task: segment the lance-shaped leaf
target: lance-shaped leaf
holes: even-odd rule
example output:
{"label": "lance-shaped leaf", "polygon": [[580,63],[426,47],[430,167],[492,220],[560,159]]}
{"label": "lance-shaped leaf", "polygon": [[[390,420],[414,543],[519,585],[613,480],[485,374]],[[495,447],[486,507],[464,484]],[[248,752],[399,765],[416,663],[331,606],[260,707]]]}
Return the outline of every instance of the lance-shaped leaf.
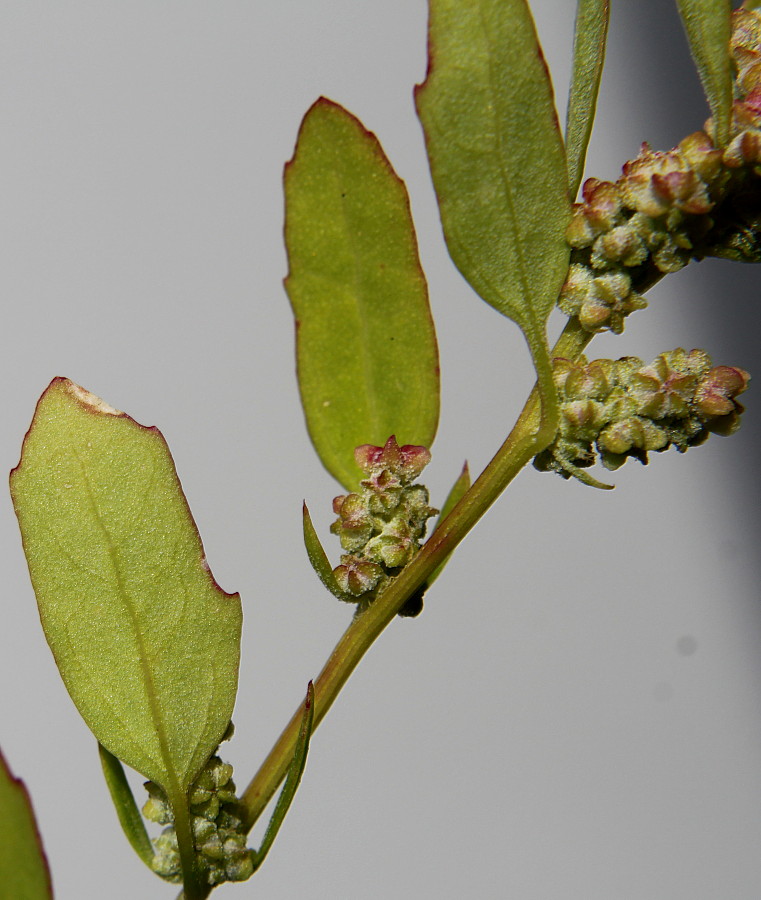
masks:
{"label": "lance-shaped leaf", "polygon": [[11,490],[45,634],[70,695],[99,742],[113,754],[162,787],[174,802],[180,798],[222,737],[231,718],[237,683],[241,618],[240,597],[224,593],[215,582],[206,563],[200,539],[183,493],[167,446],[159,430],[142,426],[68,380],[56,378],[42,396],[23,446],[20,464],[11,475]]}
{"label": "lance-shaped leaf", "polygon": [[[450,490],[442,507],[437,520],[436,528],[442,523],[464,495],[469,489],[471,485],[471,479],[468,465],[466,460],[458,478]],[[439,576],[450,558],[449,555],[431,574],[426,581],[426,589],[430,587]]]}
{"label": "lance-shaped leaf", "polygon": [[424,130],[432,175],[449,252],[462,274],[484,300],[517,322],[524,332],[535,355],[544,344],[544,326],[566,275],[569,251],[563,237],[570,214],[566,162],[549,78],[526,0],[430,0],[428,73],[425,83],[416,89],[417,108]]}
{"label": "lance-shaped leaf", "polygon": [[314,721],[314,684],[310,681],[308,685],[301,725],[294,752],[281,793],[277,801],[263,838],[261,847],[252,853],[254,872],[260,867],[269,852],[289,810],[304,772]]}
{"label": "lance-shaped leaf", "polygon": [[304,541],[310,563],[324,586],[336,597],[345,602],[356,602],[357,598],[341,590],[336,580],[331,564],[315,530],[308,508],[304,502],[303,507],[303,531]]}
{"label": "lance-shaped leaf", "polygon": [[0,897],[16,900],[51,900],[52,894],[50,875],[30,799],[23,781],[14,777],[0,752]]}
{"label": "lance-shaped leaf", "polygon": [[573,65],[566,124],[566,150],[570,197],[575,198],[582,178],[588,145],[593,126],[600,83],[604,62],[609,19],[609,0],[578,0],[575,29]]}
{"label": "lance-shaped leaf", "polygon": [[296,320],[299,387],[310,436],[324,465],[348,491],[356,488],[362,475],[354,459],[354,448],[364,443],[382,446],[392,433],[402,442],[430,447],[435,435],[439,409],[438,354],[425,281],[420,265],[406,189],[389,164],[375,136],[343,108],[323,98],[314,103],[302,122],[295,153],[285,172],[286,217],[285,232],[290,271],[285,282]]}
{"label": "lance-shaped leaf", "polygon": [[723,146],[728,142],[733,96],[732,73],[729,46],[731,34],[731,0],[677,0],[677,4],[688,38],[693,58],[696,64],[713,117],[718,143]]}
{"label": "lance-shaped leaf", "polygon": [[102,768],[107,787],[124,834],[133,849],[148,868],[152,868],[154,849],[149,837],[142,817],[120,761],[99,743],[98,748]]}

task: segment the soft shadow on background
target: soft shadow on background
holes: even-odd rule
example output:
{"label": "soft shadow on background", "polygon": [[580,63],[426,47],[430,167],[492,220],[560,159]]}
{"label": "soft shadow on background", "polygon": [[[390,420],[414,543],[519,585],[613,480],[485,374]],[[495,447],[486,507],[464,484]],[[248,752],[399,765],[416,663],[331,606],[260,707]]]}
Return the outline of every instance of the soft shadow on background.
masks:
{"label": "soft shadow on background", "polygon": [[[428,484],[439,504],[466,457],[479,472],[501,441],[532,383],[527,354],[517,330],[476,298],[453,269],[443,246],[410,91],[426,68],[424,0],[285,0],[279,3],[14,3],[0,11],[0,172],[4,207],[0,280],[6,313],[0,364],[5,389],[2,467],[13,467],[37,398],[54,375],[70,377],[146,424],[158,424],[169,442],[216,579],[244,597],[244,656],[233,743],[225,749],[242,787],[261,761],[350,618],[350,611],[321,591],[300,543],[301,501],[306,498],[326,541],[335,486],[311,453],[297,400],[290,312],[283,290],[281,173],[305,110],[321,92],[346,106],[376,132],[410,192],[440,340],[445,401]],[[252,883],[219,889],[220,898],[545,898],[707,900],[756,897],[761,879],[761,751],[757,448],[761,439],[761,405],[753,382],[742,432],[687,453],[655,455],[647,470],[631,462],[612,477],[618,490],[604,493],[528,469],[457,553],[417,620],[395,621],[366,658],[316,736],[300,794],[269,859]],[[143,867],[123,840],[100,775],[95,743],[67,697],[42,635],[8,497],[0,503],[5,578],[0,636],[0,745],[33,796],[60,900],[175,896]],[[663,150],[702,125],[707,113],[672,3],[615,3],[607,71],[587,174],[614,179],[644,139]],[[741,365],[759,378],[759,269],[708,261],[670,277],[650,294],[651,309],[632,317],[622,337],[595,340],[592,354],[652,356],[677,346],[706,348],[718,363]],[[544,0],[533,5],[563,108],[574,3]]]}

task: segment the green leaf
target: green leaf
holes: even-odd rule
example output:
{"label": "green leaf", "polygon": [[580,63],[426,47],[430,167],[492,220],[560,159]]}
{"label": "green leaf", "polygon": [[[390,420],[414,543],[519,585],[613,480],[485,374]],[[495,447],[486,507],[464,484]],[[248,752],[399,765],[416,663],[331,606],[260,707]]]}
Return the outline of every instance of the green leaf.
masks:
{"label": "green leaf", "polygon": [[307,507],[304,502],[303,509],[303,531],[304,541],[310,563],[324,586],[336,597],[345,602],[356,603],[357,598],[342,591],[337,584],[331,565],[314,527]]}
{"label": "green leaf", "polygon": [[[470,474],[467,462],[466,461],[458,478],[451,489],[443,505],[437,520],[436,529],[440,525],[471,486],[471,481]],[[430,587],[439,576],[450,558],[449,555],[432,573],[428,578],[426,582],[426,589]]]}
{"label": "green leaf", "polygon": [[52,900],[52,889],[50,875],[30,799],[23,781],[14,777],[0,751],[0,897],[10,900]]}
{"label": "green leaf", "polygon": [[302,122],[294,156],[285,169],[286,222],[285,232],[289,263],[286,287],[296,319],[298,377],[310,437],[324,465],[347,490],[356,489],[361,475],[353,454],[355,446],[368,443],[380,446],[394,433],[401,442],[430,447],[436,432],[439,409],[438,353],[425,282],[419,259],[406,189],[389,164],[375,136],[343,108],[323,98],[313,105]]}
{"label": "green leaf", "polygon": [[677,0],[677,4],[688,38],[692,55],[695,61],[712,114],[718,143],[722,147],[728,142],[733,100],[732,73],[729,46],[731,34],[731,0]]}
{"label": "green leaf", "polygon": [[261,866],[271,847],[290,808],[305,768],[314,719],[314,688],[311,680],[308,685],[300,731],[297,739],[293,758],[287,773],[284,785],[264,835],[260,849],[252,853],[252,859],[255,871]]}
{"label": "green leaf", "polygon": [[467,460],[464,464],[460,474],[447,496],[438,517],[436,527],[444,520],[471,486],[471,479]]}
{"label": "green leaf", "polygon": [[154,849],[146,830],[144,821],[138,808],[120,761],[100,744],[98,744],[100,759],[105,780],[120,823],[127,840],[141,860],[152,870],[152,862],[154,855]]}
{"label": "green leaf", "polygon": [[425,83],[416,89],[417,109],[425,131],[428,154],[446,240],[453,260],[468,282],[484,300],[519,324],[535,356],[545,352],[544,326],[566,275],[569,252],[564,236],[570,213],[566,162],[549,78],[526,0],[430,0],[428,73]]}
{"label": "green leaf", "polygon": [[230,720],[236,692],[241,621],[240,597],[224,593],[213,579],[164,438],[156,428],[146,428],[66,379],[55,379],[41,397],[23,445],[21,461],[11,476],[11,491],[46,637],[71,697],[98,740],[111,753],[162,787],[174,806],[222,738]]}
{"label": "green leaf", "polygon": [[573,65],[566,124],[566,149],[570,197],[576,197],[583,173],[587,150],[593,126],[599,89],[604,62],[609,19],[609,0],[578,0],[575,30]]}

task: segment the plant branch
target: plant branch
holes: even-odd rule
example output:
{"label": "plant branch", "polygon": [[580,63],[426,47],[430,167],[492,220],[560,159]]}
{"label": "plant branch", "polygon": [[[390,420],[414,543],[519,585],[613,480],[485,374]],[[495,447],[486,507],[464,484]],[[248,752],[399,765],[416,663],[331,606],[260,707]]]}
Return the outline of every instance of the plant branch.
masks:
{"label": "plant branch", "polygon": [[[436,529],[416,557],[347,629],[314,683],[315,693],[314,727],[322,720],[351,673],[377,637],[392,620],[406,600],[451,553],[517,474],[554,436],[554,422],[542,420],[539,388],[535,387],[514,428],[496,455],[446,518]],[[285,775],[292,756],[302,717],[300,706],[242,796],[249,827],[253,826]],[[579,355],[591,336],[570,321],[553,349],[553,355]]]}
{"label": "plant branch", "polygon": [[180,856],[184,889],[182,895],[185,900],[201,900],[208,895],[204,885],[199,882],[194,843],[190,816],[186,794],[175,792],[174,797],[170,796]]}
{"label": "plant branch", "polygon": [[[553,439],[557,421],[555,398],[543,404],[539,382],[533,389],[513,429],[488,465],[450,513],[437,527],[414,560],[400,573],[366,610],[354,619],[340,639],[314,683],[314,729],[320,723],[363,656],[407,600],[448,557],[526,464]],[[252,828],[283,780],[292,760],[303,718],[303,708],[301,703],[240,799],[246,813],[246,827]],[[570,319],[548,357],[561,356],[574,359],[582,353],[593,335],[583,330],[576,319]],[[201,900],[210,893],[211,887],[202,889]],[[548,372],[543,372],[541,380],[546,387]],[[177,900],[190,900],[182,893]]]}

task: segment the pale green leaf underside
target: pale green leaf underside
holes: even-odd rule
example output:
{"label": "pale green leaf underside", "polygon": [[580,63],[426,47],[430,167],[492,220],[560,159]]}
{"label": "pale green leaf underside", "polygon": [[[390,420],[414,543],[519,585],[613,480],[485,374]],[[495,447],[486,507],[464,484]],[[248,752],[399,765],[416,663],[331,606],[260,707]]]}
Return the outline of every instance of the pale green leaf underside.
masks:
{"label": "pale green leaf underside", "polygon": [[566,150],[570,196],[575,199],[583,175],[585,160],[594,121],[597,100],[604,62],[609,19],[609,0],[578,0],[575,31],[573,64],[566,125]]}
{"label": "pale green leaf underside", "polygon": [[21,462],[11,475],[11,489],[44,631],[70,695],[99,742],[113,754],[175,796],[187,787],[216,746],[230,722],[237,684],[241,616],[240,597],[224,593],[213,580],[166,443],[158,430],[144,427],[65,379],[55,379],[41,398],[23,446]]}
{"label": "pale green leaf underside", "polygon": [[728,139],[733,97],[732,73],[729,46],[731,31],[731,0],[676,0],[688,38],[690,46],[714,120],[718,142],[722,146],[726,144]]}
{"label": "pale green leaf underside", "polygon": [[526,0],[430,0],[429,67],[426,81],[416,92],[417,108],[424,128],[429,159],[448,249],[457,267],[481,297],[520,325],[535,353],[544,342],[544,325],[565,277],[569,254],[564,235],[570,213],[566,161],[549,79]]}
{"label": "pale green leaf underside", "polygon": [[401,444],[431,445],[436,432],[439,408],[438,354],[425,281],[419,260],[406,189],[389,164],[375,136],[365,130],[359,121],[339,106],[322,98],[311,107],[302,124],[293,160],[285,167],[286,241],[290,268],[286,286],[297,323],[297,356],[300,391],[310,436],[324,465],[347,490],[356,489],[361,475],[353,456],[354,447],[367,443],[382,446],[393,433]]}
{"label": "pale green leaf underside", "polygon": [[13,776],[0,752],[0,897],[15,900],[51,900],[52,894],[49,871],[37,828],[31,802],[23,782]]}

